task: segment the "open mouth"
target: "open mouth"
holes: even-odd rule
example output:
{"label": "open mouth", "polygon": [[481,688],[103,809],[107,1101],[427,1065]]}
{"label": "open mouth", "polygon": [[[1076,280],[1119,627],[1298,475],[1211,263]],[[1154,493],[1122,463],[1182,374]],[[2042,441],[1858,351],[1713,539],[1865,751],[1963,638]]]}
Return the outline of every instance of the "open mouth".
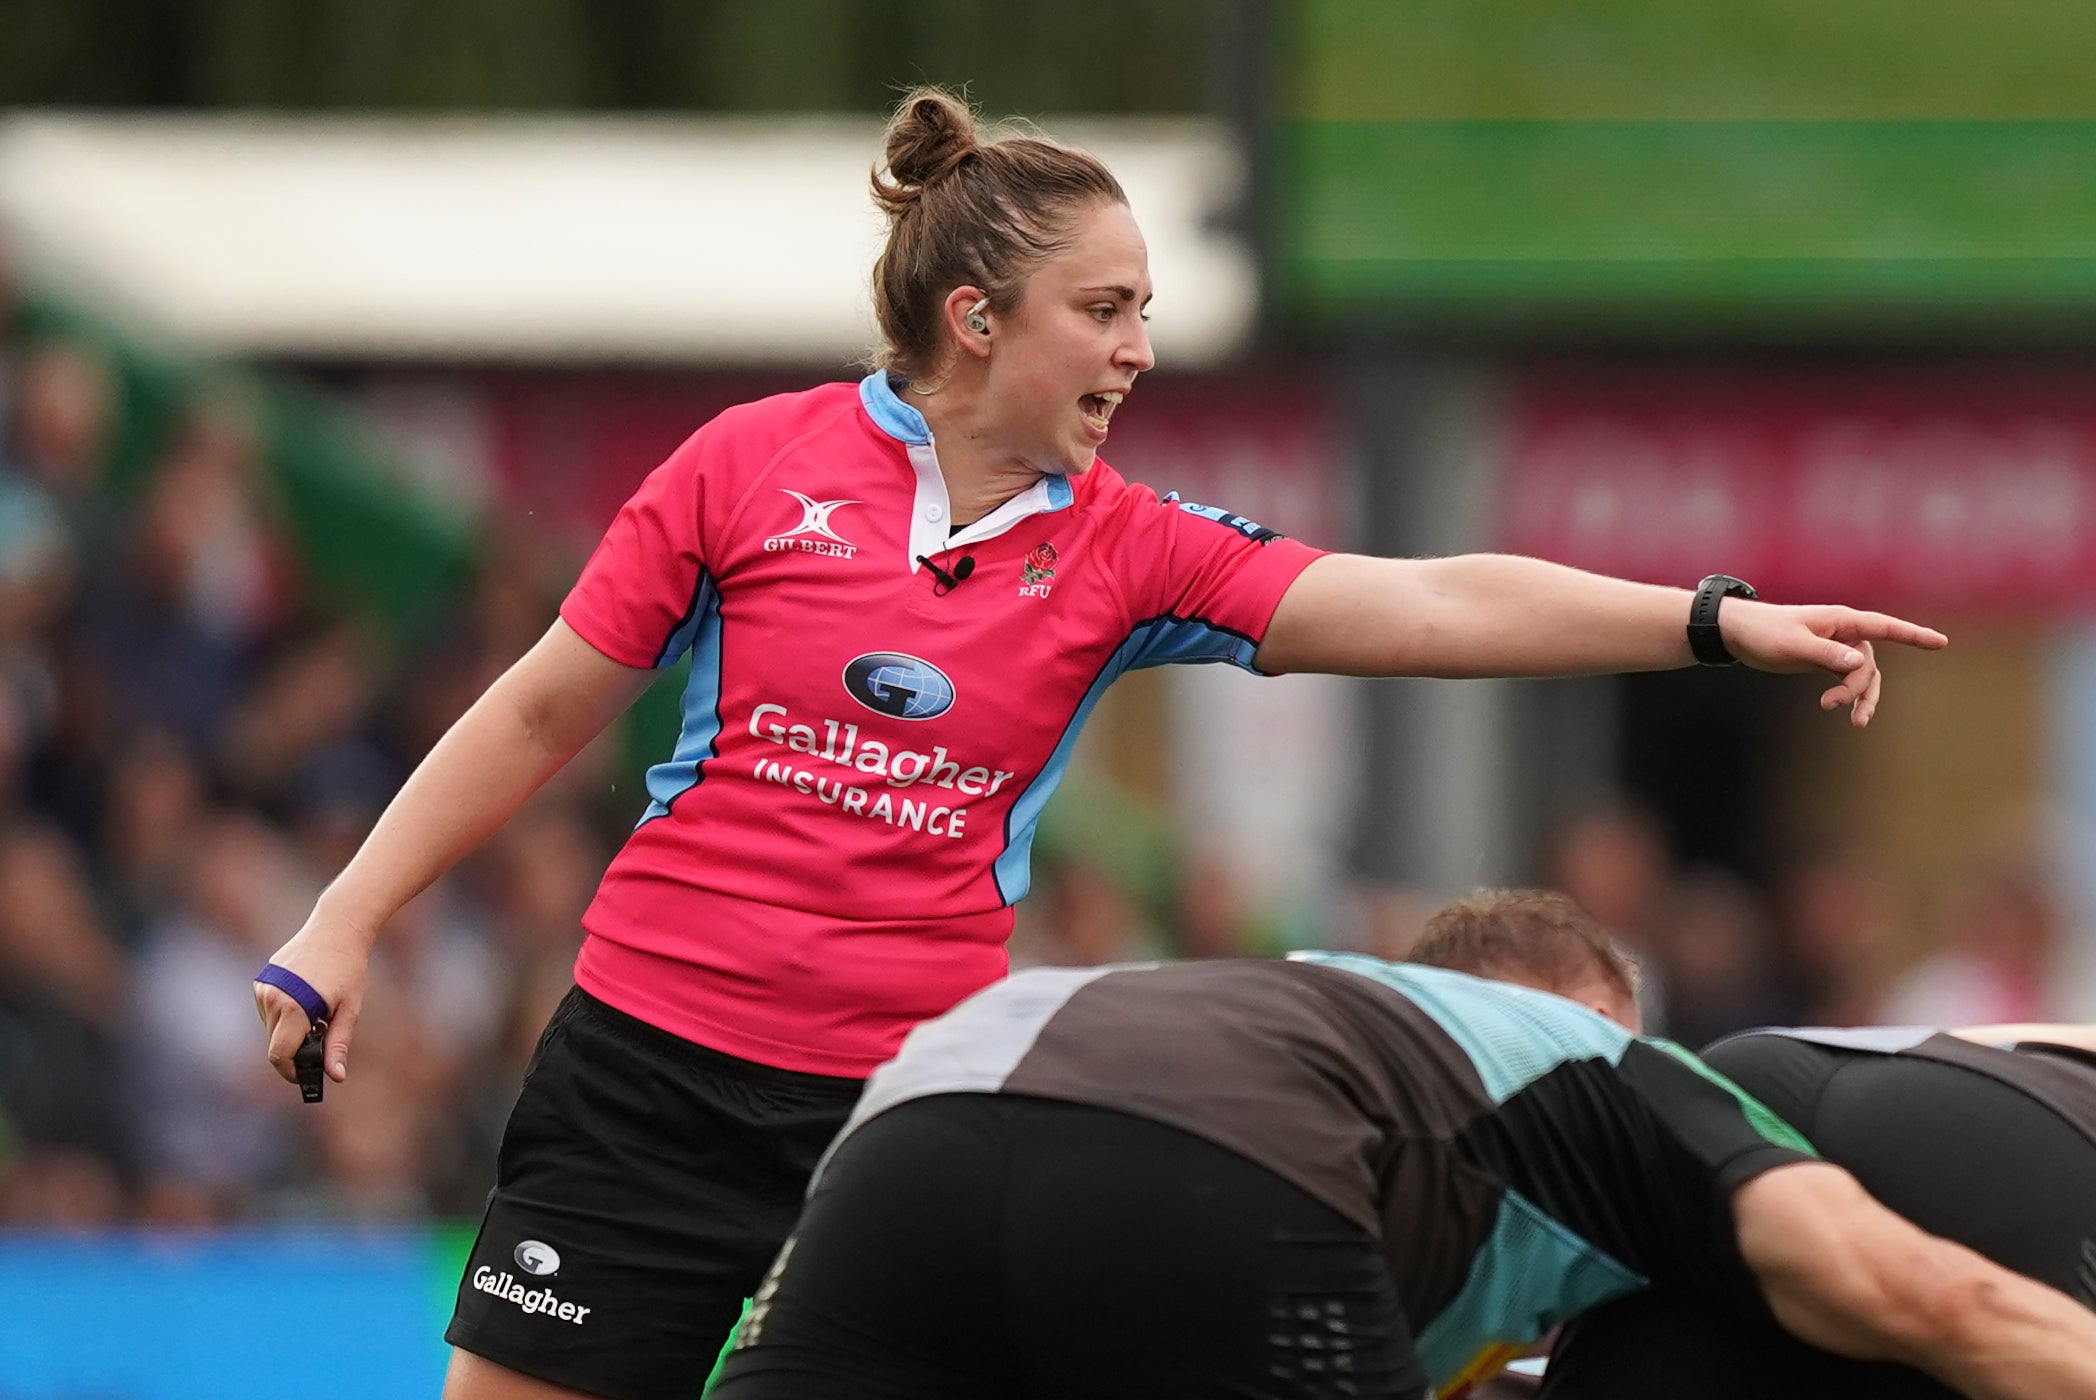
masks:
{"label": "open mouth", "polygon": [[1107,431],[1111,417],[1115,409],[1123,400],[1124,394],[1118,390],[1084,395],[1080,400],[1080,409],[1088,424],[1096,432],[1103,433]]}

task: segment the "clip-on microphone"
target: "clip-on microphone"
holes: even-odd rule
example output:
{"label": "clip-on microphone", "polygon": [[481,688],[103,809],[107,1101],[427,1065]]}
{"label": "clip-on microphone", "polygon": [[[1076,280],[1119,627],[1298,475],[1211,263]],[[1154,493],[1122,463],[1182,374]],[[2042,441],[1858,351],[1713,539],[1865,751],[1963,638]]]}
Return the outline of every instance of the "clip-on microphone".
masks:
{"label": "clip-on microphone", "polygon": [[964,555],[956,564],[950,573],[924,555],[918,555],[916,562],[924,566],[934,577],[936,582],[934,596],[943,596],[971,576],[975,569],[975,560],[972,555]]}

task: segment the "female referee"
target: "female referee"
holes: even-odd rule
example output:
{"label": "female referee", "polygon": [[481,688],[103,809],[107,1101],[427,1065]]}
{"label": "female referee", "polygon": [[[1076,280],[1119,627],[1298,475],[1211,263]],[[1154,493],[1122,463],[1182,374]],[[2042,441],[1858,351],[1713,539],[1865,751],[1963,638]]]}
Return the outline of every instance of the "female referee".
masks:
{"label": "female referee", "polygon": [[1026,892],[1031,837],[1081,724],[1108,682],[1135,666],[1220,660],[1261,671],[1471,677],[1661,669],[1728,654],[1762,670],[1831,672],[1821,703],[1866,724],[1880,697],[1872,642],[1941,647],[1942,635],[1887,616],[1834,607],[1776,607],[1736,596],[1689,639],[1691,595],[1502,555],[1403,561],[1322,553],[1222,510],[1161,499],[1095,460],[1115,414],[1153,358],[1143,318],[1151,287],[1144,242],[1116,179],[1091,155],[1028,136],[989,141],[955,97],[921,89],[897,109],[872,191],[891,224],[873,279],[885,364],[869,378],[740,405],[698,429],[622,508],[548,631],[434,747],[255,987],[271,1063],[288,1078],[311,1012],[330,1012],[323,1065],[343,1080],[376,932],[409,899],[486,837],[668,665],[693,654],[677,745],[648,775],[649,807],[601,881],[570,993],[543,1034],[499,1153],[498,1176],[449,1326],[451,1400],[588,1395],[630,1400],[692,1395],[796,1215],[807,1177],[870,1073],[912,1027],[1004,974],[1012,904]]}

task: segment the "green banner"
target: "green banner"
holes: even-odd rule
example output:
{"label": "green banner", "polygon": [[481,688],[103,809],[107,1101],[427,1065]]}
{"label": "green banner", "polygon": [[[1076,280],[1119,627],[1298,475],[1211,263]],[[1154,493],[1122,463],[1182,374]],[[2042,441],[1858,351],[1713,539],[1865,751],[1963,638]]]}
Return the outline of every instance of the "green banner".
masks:
{"label": "green banner", "polygon": [[1865,317],[1923,324],[2009,313],[2051,322],[2096,308],[2096,122],[1290,122],[1276,135],[1275,290],[1283,308],[1316,322],[1394,311],[1422,320],[1492,314],[1632,321],[1686,311],[1740,321],[1843,322]]}
{"label": "green banner", "polygon": [[1268,134],[1270,287],[1278,309],[1297,326],[1363,325],[1455,330],[1679,328],[1780,335],[1966,328],[2014,337],[2077,333],[2096,303],[2096,85],[2087,81],[2085,56],[2096,49],[2096,8],[2047,0],[1989,6],[1746,0],[1727,5],[1619,0],[1585,6],[1392,0],[1300,0],[1284,9],[1279,114]]}
{"label": "green banner", "polygon": [[2080,0],[1676,0],[1289,0],[1276,7],[1281,114],[1306,120],[2096,120],[2096,85],[2089,78],[2089,55],[2096,50],[2096,8]]}

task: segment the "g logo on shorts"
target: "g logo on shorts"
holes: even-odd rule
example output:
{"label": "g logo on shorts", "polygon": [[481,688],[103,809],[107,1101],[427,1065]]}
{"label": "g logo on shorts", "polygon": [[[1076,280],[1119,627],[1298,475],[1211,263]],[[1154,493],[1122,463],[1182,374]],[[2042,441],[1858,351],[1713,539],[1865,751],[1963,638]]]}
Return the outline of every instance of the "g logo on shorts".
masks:
{"label": "g logo on shorts", "polygon": [[527,1240],[518,1244],[513,1251],[513,1257],[518,1266],[526,1272],[535,1276],[549,1276],[558,1272],[561,1262],[560,1255],[552,1246],[536,1240]]}

